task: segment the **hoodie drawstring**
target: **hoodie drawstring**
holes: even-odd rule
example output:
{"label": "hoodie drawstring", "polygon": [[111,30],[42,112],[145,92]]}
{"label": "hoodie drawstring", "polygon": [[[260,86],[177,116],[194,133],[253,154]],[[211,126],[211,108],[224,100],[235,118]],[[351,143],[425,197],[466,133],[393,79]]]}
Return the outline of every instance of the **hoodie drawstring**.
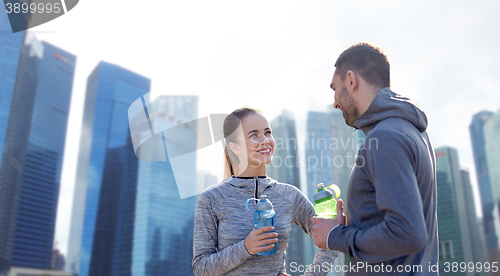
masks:
{"label": "hoodie drawstring", "polygon": [[259,203],[258,202],[258,176],[254,176],[255,189],[254,192],[255,204]]}

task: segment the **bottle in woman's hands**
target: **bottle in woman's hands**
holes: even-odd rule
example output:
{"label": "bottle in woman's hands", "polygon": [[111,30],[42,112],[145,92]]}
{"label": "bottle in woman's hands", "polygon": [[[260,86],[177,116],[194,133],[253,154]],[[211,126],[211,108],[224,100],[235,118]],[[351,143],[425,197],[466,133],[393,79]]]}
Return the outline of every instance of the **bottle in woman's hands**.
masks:
{"label": "bottle in woman's hands", "polygon": [[[268,200],[266,195],[261,195],[260,199],[256,205],[256,209],[254,212],[254,218],[255,230],[253,231],[258,231],[260,236],[262,234],[263,237],[258,237],[261,239],[256,242],[261,244],[261,248],[267,248],[265,249],[255,251],[259,255],[272,255],[276,253],[278,244],[276,239],[272,239],[277,236],[277,234],[274,229],[275,225],[275,214],[272,203]],[[246,201],[246,208],[251,211],[248,206],[249,200],[257,200],[253,198],[251,198]],[[269,243],[273,243],[275,245],[270,247]],[[258,230],[262,228],[266,228],[259,231]],[[271,239],[269,240],[262,240],[264,239]],[[249,252],[248,252],[252,254],[256,253]],[[249,236],[252,234],[251,232]],[[246,246],[246,239],[245,244]]]}

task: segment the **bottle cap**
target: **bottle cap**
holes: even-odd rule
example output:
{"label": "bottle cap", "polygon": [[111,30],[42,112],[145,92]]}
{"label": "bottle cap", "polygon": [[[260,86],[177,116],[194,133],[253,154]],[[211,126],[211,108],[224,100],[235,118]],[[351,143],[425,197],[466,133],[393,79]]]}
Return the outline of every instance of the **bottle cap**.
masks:
{"label": "bottle cap", "polygon": [[272,203],[268,200],[267,199],[267,195],[261,195],[260,198],[259,202],[257,203],[256,208],[258,210],[266,210],[273,209],[273,207]]}
{"label": "bottle cap", "polygon": [[314,196],[314,201],[316,202],[322,199],[327,198],[333,198],[333,193],[330,191],[326,189],[322,189],[324,190],[318,190],[318,191]]}

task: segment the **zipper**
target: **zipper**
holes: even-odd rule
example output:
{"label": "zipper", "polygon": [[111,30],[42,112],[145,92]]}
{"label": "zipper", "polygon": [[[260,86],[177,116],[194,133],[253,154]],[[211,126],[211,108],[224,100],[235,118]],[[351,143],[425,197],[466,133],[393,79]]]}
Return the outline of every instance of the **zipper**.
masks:
{"label": "zipper", "polygon": [[254,185],[255,183],[254,192],[255,204],[257,204],[258,200],[257,201],[258,197],[258,176],[254,176],[253,179],[254,177]]}

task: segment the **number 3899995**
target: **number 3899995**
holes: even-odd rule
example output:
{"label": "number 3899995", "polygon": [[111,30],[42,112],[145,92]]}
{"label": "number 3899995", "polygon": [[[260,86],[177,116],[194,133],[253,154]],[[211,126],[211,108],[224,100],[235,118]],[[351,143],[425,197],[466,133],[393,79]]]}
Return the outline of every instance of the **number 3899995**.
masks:
{"label": "number 3899995", "polygon": [[467,262],[445,262],[444,265],[444,269],[443,267],[444,272],[467,272],[465,271],[472,272],[490,272],[490,271],[495,273],[499,271],[498,270],[497,262],[491,262],[493,263],[485,262],[486,263],[476,262],[478,263],[471,262],[465,263]]}
{"label": "number 3899995", "polygon": [[9,13],[29,13],[33,14],[38,13],[55,13],[57,14],[63,12],[62,10],[61,3],[29,3],[31,4],[25,3],[6,3],[6,12]]}

